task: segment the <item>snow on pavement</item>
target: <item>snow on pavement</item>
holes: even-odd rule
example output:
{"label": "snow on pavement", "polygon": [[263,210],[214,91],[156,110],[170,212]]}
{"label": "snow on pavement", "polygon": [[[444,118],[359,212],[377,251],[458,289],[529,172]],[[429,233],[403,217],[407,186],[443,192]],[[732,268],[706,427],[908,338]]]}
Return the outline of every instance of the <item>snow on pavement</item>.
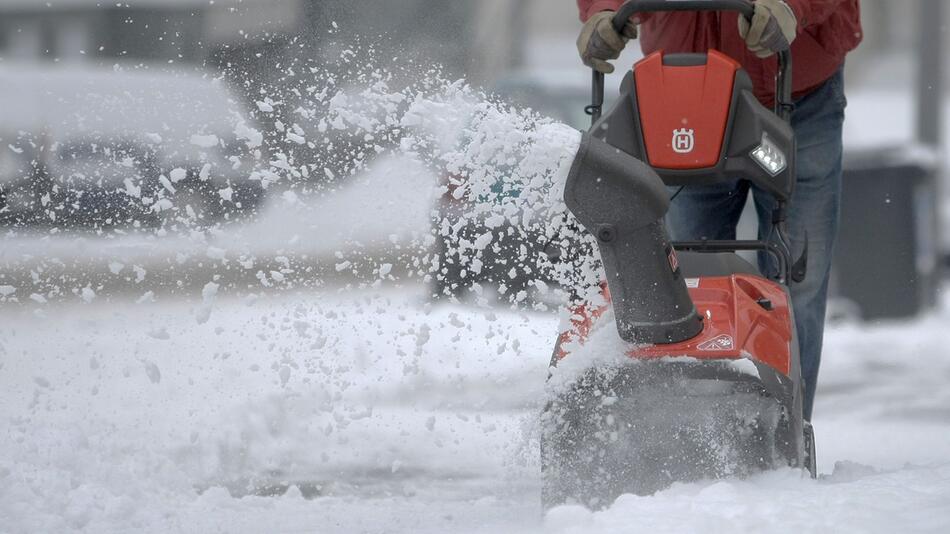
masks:
{"label": "snow on pavement", "polygon": [[596,514],[577,506],[561,506],[549,512],[544,522],[551,532],[568,533],[604,532],[704,532],[709,533],[758,532],[863,532],[945,532],[948,525],[947,503],[950,496],[950,465],[929,468],[911,467],[880,475],[868,467],[843,464],[819,481],[803,479],[799,472],[790,469],[760,475],[751,479],[676,486],[654,497],[621,496],[610,509]]}
{"label": "snow on pavement", "polygon": [[950,316],[949,307],[918,322],[874,326],[844,325],[830,328],[816,421],[822,478],[814,482],[789,469],[748,479],[680,485],[651,497],[624,496],[602,513],[564,506],[541,515],[536,430],[556,316],[427,303],[416,288],[400,289],[289,294],[260,298],[217,297],[209,320],[201,323],[202,301],[79,303],[37,312],[26,306],[0,310],[0,416],[6,425],[0,443],[0,531],[275,532],[749,532],[764,531],[943,532],[950,526],[950,391],[943,384],[950,375],[950,357],[942,346],[942,326]]}
{"label": "snow on pavement", "polygon": [[[256,300],[219,298],[208,321],[200,322],[202,303],[184,301],[50,309],[44,318],[24,309],[4,309],[0,336],[4,357],[0,375],[0,416],[7,425],[0,441],[0,525],[15,532],[124,529],[157,531],[207,531],[215,527],[242,532],[390,530],[402,522],[407,532],[429,525],[450,525],[477,500],[482,511],[468,516],[471,525],[499,506],[509,513],[508,524],[537,520],[538,500],[520,498],[538,491],[530,434],[554,327],[552,317],[426,306],[413,294],[380,294],[319,294]],[[417,514],[418,502],[446,510],[431,519]],[[282,497],[248,497],[283,493],[288,483],[297,486]],[[526,509],[515,513],[510,502],[520,503]]]}

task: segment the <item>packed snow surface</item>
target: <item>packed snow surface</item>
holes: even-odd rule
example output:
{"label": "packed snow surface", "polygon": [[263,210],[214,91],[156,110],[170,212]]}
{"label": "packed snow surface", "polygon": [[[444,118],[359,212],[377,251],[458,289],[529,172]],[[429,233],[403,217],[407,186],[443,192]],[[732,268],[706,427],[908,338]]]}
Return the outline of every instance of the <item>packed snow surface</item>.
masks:
{"label": "packed snow surface", "polygon": [[0,530],[7,532],[133,531],[142,532],[502,532],[760,532],[945,532],[950,525],[950,390],[944,386],[950,370],[940,328],[950,317],[948,308],[918,322],[872,326],[844,325],[830,328],[816,420],[821,478],[813,482],[790,469],[746,479],[680,485],[650,497],[625,496],[601,513],[568,506],[541,513],[536,433],[551,346],[558,324],[555,315],[427,303],[417,288],[404,289],[309,293],[240,299],[206,292],[215,312],[202,321],[204,301],[77,303],[36,313],[26,307],[0,310],[0,413],[5,425],[0,441]]}

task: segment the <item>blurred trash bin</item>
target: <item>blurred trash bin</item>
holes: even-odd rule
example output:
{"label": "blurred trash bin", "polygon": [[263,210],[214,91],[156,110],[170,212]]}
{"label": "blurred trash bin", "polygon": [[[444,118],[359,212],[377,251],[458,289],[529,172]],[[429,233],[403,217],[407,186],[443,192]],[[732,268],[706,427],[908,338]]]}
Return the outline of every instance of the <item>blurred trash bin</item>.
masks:
{"label": "blurred trash bin", "polygon": [[842,299],[865,320],[913,317],[935,305],[938,286],[938,178],[940,167],[936,151],[921,145],[851,150],[845,154],[841,202],[840,230],[834,257],[831,293],[832,299]]}

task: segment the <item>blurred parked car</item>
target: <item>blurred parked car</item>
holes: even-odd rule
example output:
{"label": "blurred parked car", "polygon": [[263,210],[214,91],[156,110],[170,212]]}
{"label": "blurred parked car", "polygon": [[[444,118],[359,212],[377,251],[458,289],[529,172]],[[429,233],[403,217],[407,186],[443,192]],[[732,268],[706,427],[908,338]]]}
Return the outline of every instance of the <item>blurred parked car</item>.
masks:
{"label": "blurred parked car", "polygon": [[0,66],[0,149],[0,225],[19,227],[39,225],[127,226],[156,225],[178,220],[202,226],[255,207],[262,198],[261,183],[248,180],[253,162],[253,130],[225,85],[199,75],[155,72],[6,63]]}
{"label": "blurred parked car", "polygon": [[[536,293],[536,288],[558,284],[549,267],[569,248],[574,249],[580,245],[560,235],[548,235],[545,228],[527,229],[510,224],[510,216],[504,223],[487,225],[483,216],[472,216],[476,212],[469,197],[456,198],[455,189],[465,181],[462,176],[444,175],[441,180],[447,191],[439,198],[434,214],[435,250],[440,256],[440,269],[433,278],[432,293],[438,297],[450,296],[461,297],[476,283],[503,287],[506,297],[517,300],[519,292],[529,295]],[[590,104],[589,75],[579,77],[577,71],[563,72],[550,71],[514,73],[500,80],[492,92],[503,101],[521,108],[528,108],[540,114],[578,129],[586,129],[591,121],[584,108]],[[490,229],[494,236],[492,245],[480,251],[478,269],[472,269],[470,258],[463,258],[461,240],[471,242]],[[516,196],[520,193],[502,178],[492,192],[500,203],[507,196]]]}

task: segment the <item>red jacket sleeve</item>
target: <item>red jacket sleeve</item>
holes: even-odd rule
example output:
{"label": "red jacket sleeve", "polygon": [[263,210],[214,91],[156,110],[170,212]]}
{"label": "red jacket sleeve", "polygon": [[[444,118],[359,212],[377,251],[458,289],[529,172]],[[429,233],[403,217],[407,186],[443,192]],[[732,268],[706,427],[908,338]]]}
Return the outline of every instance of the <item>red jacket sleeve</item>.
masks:
{"label": "red jacket sleeve", "polygon": [[786,0],[786,3],[791,7],[797,18],[799,28],[802,29],[823,23],[828,19],[843,2],[843,0]]}
{"label": "red jacket sleeve", "polygon": [[586,22],[590,17],[592,15],[598,12],[607,10],[616,11],[624,2],[624,0],[577,0],[579,15],[582,22]]}

